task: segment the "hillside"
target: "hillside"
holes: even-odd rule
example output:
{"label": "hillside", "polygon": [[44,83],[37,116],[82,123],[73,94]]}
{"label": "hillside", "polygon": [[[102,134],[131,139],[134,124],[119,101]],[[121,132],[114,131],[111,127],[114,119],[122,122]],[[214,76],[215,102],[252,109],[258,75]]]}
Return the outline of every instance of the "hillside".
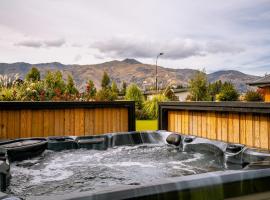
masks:
{"label": "hillside", "polygon": [[[30,64],[21,62],[9,64],[5,63],[0,63],[0,74],[14,75],[14,74],[18,73],[22,79],[28,71],[34,66],[40,70],[43,77],[48,70],[61,70],[66,78],[67,74],[69,74],[73,76],[78,88],[83,89],[86,81],[90,79],[93,80],[97,88],[99,88],[101,79],[104,71],[107,71],[112,79],[115,80],[119,86],[123,80],[129,84],[132,82],[138,84],[142,88],[148,87],[154,84],[155,80],[155,65],[144,64],[134,59],[126,59],[122,61],[116,60],[99,64],[87,65],[65,65],[56,62],[50,63]],[[166,68],[159,66],[158,69],[158,73],[159,87],[164,87],[169,84],[180,84],[187,86],[189,78],[197,71],[192,69],[176,69]],[[258,78],[257,76],[248,75],[238,71],[230,70],[228,71],[220,71],[208,74],[209,81],[213,82],[217,80],[230,81],[235,84],[240,91],[246,91],[246,83]]]}

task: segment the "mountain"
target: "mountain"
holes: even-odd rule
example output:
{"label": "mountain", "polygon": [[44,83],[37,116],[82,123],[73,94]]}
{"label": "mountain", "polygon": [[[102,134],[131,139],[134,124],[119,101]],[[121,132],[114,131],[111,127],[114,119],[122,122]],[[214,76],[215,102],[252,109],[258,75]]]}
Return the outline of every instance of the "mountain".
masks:
{"label": "mountain", "polygon": [[218,80],[221,80],[222,82],[227,81],[232,82],[239,91],[243,92],[250,88],[250,87],[245,84],[248,82],[250,82],[259,78],[258,76],[249,75],[235,70],[225,70],[227,71],[221,70],[223,71],[219,71],[209,74],[208,75],[208,79],[210,82],[214,82]]}
{"label": "mountain", "polygon": [[126,59],[125,59],[121,62],[124,62],[130,64],[142,64],[142,63],[134,59],[130,59],[128,58]]}
{"label": "mountain", "polygon": [[[4,63],[0,63],[0,74],[6,74],[13,77],[17,72],[22,79],[28,71],[34,66],[38,68],[41,72],[43,78],[47,70],[59,70],[63,72],[65,79],[69,73],[74,77],[75,82],[80,90],[84,89],[86,81],[90,79],[93,80],[97,88],[100,88],[100,81],[105,70],[113,80],[120,86],[123,80],[128,83],[135,83],[144,89],[154,85],[155,81],[155,72],[156,68],[155,65],[144,64],[134,59],[126,59],[122,61],[115,60],[99,64],[85,65],[75,65],[77,64],[65,65],[57,62],[49,63],[32,64],[20,62],[10,64]],[[158,66],[158,79],[159,87],[164,87],[169,84],[177,85],[180,84],[187,87],[189,79],[196,73],[196,70],[190,69],[175,69]],[[257,76],[248,75],[238,71],[230,70],[226,71],[218,71],[207,75],[210,82],[212,82],[217,80],[230,81],[235,84],[240,91],[245,91],[247,88],[246,83],[254,80],[258,78]]]}

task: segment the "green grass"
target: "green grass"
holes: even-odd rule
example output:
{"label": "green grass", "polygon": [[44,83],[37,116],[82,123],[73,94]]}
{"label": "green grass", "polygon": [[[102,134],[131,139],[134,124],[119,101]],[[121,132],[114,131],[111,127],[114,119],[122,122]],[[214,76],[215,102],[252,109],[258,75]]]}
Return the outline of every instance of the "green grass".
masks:
{"label": "green grass", "polygon": [[157,130],[158,129],[158,125],[157,120],[136,120],[136,131],[154,130]]}

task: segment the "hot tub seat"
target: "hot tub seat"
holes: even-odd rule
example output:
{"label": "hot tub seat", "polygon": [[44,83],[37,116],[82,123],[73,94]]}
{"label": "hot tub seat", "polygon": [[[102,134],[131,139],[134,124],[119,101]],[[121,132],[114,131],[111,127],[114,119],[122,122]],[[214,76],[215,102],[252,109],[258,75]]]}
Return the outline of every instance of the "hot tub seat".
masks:
{"label": "hot tub seat", "polygon": [[47,141],[45,138],[26,138],[24,139],[19,139],[11,140],[4,142],[0,142],[0,148],[5,149],[7,152],[8,157],[10,161],[18,161],[26,159],[40,155],[47,147],[48,142]]}
{"label": "hot tub seat", "polygon": [[77,144],[78,148],[94,149],[97,150],[106,150],[108,148],[109,144],[109,136],[107,135],[102,135],[100,136],[85,136],[77,137],[75,140]]}
{"label": "hot tub seat", "polygon": [[116,133],[112,134],[111,146],[115,146],[132,145],[136,145],[152,143],[157,143],[164,142],[164,140],[160,135],[155,132],[150,131],[148,132],[130,132]]}
{"label": "hot tub seat", "polygon": [[59,151],[71,149],[77,149],[78,147],[78,145],[74,138],[64,136],[62,137],[48,137],[48,150]]}

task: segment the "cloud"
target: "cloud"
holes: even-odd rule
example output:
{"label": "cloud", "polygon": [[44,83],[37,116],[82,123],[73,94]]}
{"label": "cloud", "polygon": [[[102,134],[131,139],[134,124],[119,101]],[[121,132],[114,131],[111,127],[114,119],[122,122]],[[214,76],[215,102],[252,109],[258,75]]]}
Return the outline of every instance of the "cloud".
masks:
{"label": "cloud", "polygon": [[41,41],[29,40],[24,40],[26,41],[22,41],[14,44],[17,46],[22,46],[26,47],[39,48],[42,46],[42,42]]}
{"label": "cloud", "polygon": [[58,38],[60,39],[48,40],[34,40],[34,39],[32,40],[30,39],[19,42],[14,44],[16,46],[29,47],[33,48],[52,47],[60,47],[64,45],[66,43],[64,39],[62,38]]}
{"label": "cloud", "polygon": [[60,39],[50,40],[45,40],[44,42],[44,46],[49,47],[60,47],[64,45],[66,43],[64,39],[62,38],[58,38]]}
{"label": "cloud", "polygon": [[128,57],[143,58],[152,58],[160,52],[164,52],[164,58],[176,60],[181,59],[197,56],[202,57],[210,54],[225,53],[229,53],[233,54],[242,52],[245,48],[227,42],[219,41],[199,41],[192,39],[178,39],[180,38],[164,41],[159,41],[146,39],[124,38],[117,37],[108,40],[98,41],[91,44],[90,48],[96,49],[105,56],[114,57],[120,57],[124,58]]}
{"label": "cloud", "polygon": [[82,58],[83,57],[79,54],[74,57],[74,62],[77,62],[81,60]]}

